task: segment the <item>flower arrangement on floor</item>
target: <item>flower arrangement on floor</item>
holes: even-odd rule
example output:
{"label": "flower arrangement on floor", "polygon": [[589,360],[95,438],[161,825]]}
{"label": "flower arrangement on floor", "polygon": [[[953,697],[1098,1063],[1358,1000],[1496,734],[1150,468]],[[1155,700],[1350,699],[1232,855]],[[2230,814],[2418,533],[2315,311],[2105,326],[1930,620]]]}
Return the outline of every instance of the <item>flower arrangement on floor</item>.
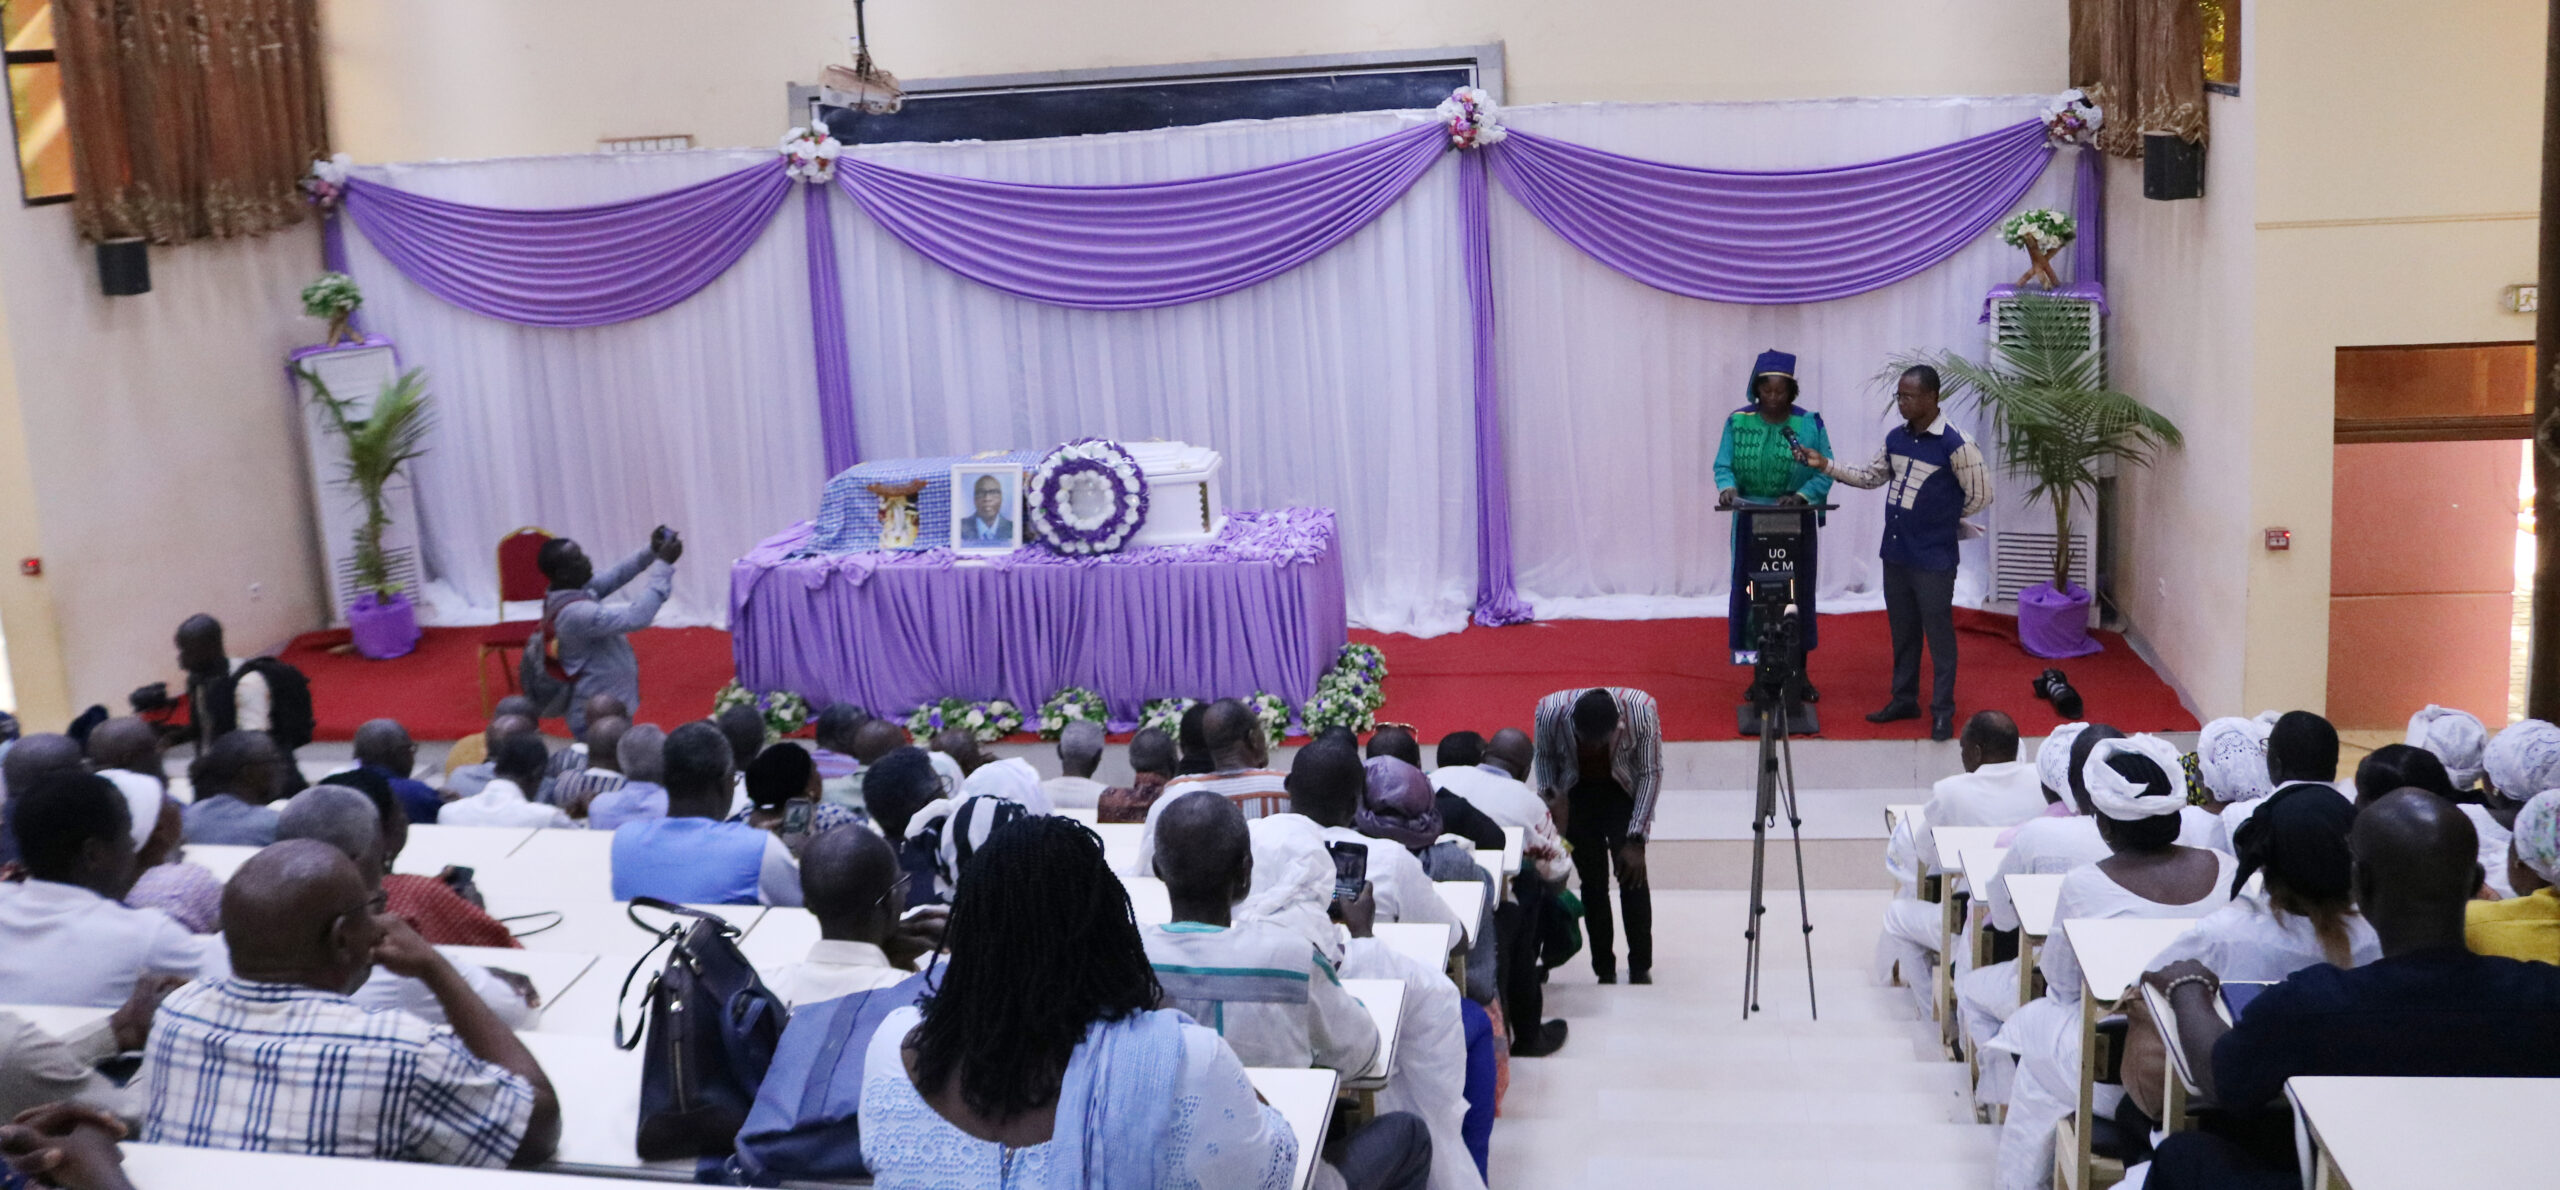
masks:
{"label": "flower arrangement on floor", "polygon": [[1388,671],[1382,652],[1372,645],[1350,644],[1343,647],[1334,666],[1318,679],[1315,695],[1300,709],[1301,727],[1311,734],[1330,726],[1346,726],[1359,733],[1374,728],[1376,712],[1385,702],[1384,685]]}
{"label": "flower arrangement on floor", "polygon": [[2076,223],[2068,213],[2048,208],[2040,208],[2019,212],[2000,224],[2002,242],[2029,252],[2031,266],[2017,281],[2020,286],[2037,285],[2047,289],[2059,288],[2060,283],[2050,264],[2051,258],[2076,237]]}
{"label": "flower arrangement on floor", "polygon": [[1038,733],[1041,739],[1054,741],[1060,738],[1067,727],[1078,722],[1103,723],[1107,717],[1104,699],[1097,692],[1085,687],[1069,687],[1059,691],[1043,704],[1039,712]]}
{"label": "flower arrangement on floor", "polygon": [[1341,686],[1320,683],[1317,693],[1301,708],[1300,717],[1304,728],[1312,734],[1337,726],[1345,727],[1356,733],[1366,733],[1375,727],[1374,712],[1361,692]]}
{"label": "flower arrangement on floor", "polygon": [[1156,728],[1179,741],[1181,719],[1190,710],[1200,704],[1198,699],[1173,697],[1147,700],[1141,708],[1141,728]]}
{"label": "flower arrangement on floor", "polygon": [[794,127],[787,132],[779,143],[778,150],[787,163],[787,174],[792,180],[811,185],[823,185],[833,180],[836,162],[842,151],[842,144],[823,130],[814,131],[806,127]]}
{"label": "flower arrangement on floor", "polygon": [[1255,714],[1263,729],[1265,739],[1275,745],[1286,737],[1291,718],[1291,709],[1287,701],[1279,695],[1258,691],[1243,701]]}
{"label": "flower arrangement on floor", "polygon": [[2056,145],[2094,145],[2098,133],[2105,125],[2105,112],[2085,91],[2072,89],[2061,93],[2047,104],[2042,113],[2049,140]]}
{"label": "flower arrangement on floor", "polygon": [[1079,556],[1118,552],[1146,522],[1150,495],[1143,471],[1135,460],[1118,442],[1088,437],[1058,447],[1040,460],[1029,477],[1031,533],[1062,553]]}
{"label": "flower arrangement on floor", "polygon": [[715,717],[734,707],[753,706],[764,716],[769,739],[787,736],[805,726],[810,720],[810,706],[801,696],[787,691],[776,691],[760,695],[747,689],[734,679],[716,693],[711,714]]}
{"label": "flower arrangement on floor", "polygon": [[1020,731],[1025,721],[1018,707],[1002,698],[975,702],[952,697],[918,707],[906,720],[907,731],[918,741],[927,741],[940,732],[957,728],[969,731],[982,743],[994,742]]}
{"label": "flower arrangement on floor", "polygon": [[335,346],[343,342],[361,341],[349,326],[352,315],[361,307],[363,299],[359,286],[350,275],[338,272],[325,272],[301,290],[300,299],[307,316],[328,320],[328,337],[322,346]]}
{"label": "flower arrangement on floor", "polygon": [[1435,114],[1447,131],[1451,145],[1461,150],[1479,148],[1497,143],[1508,134],[1500,122],[1500,108],[1487,92],[1477,87],[1458,87],[1435,110]]}

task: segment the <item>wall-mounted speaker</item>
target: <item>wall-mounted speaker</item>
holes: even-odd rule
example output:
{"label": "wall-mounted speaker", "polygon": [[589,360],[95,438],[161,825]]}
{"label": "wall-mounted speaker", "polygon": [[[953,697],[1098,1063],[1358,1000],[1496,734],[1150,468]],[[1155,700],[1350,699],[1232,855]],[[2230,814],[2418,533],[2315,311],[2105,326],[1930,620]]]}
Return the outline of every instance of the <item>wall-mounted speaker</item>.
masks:
{"label": "wall-mounted speaker", "polygon": [[99,278],[102,291],[107,296],[128,296],[149,293],[151,286],[146,241],[138,237],[103,241],[96,245]]}
{"label": "wall-mounted speaker", "polygon": [[2187,141],[2173,135],[2145,133],[2144,137],[2143,170],[2145,199],[2178,200],[2199,198],[2203,195],[2206,145]]}

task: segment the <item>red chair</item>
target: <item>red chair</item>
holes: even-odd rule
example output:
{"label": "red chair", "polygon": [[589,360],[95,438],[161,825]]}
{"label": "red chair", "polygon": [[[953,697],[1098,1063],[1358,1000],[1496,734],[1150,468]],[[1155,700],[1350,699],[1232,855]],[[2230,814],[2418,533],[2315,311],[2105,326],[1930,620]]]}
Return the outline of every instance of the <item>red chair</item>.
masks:
{"label": "red chair", "polygon": [[[547,596],[548,582],[538,567],[539,551],[556,536],[544,529],[527,526],[507,534],[497,545],[496,556],[501,616],[507,603],[528,601],[539,602]],[[510,692],[519,689],[517,670],[522,652],[539,623],[539,616],[531,620],[503,621],[485,628],[478,643],[477,670],[485,717],[495,712],[487,677],[487,662],[494,652],[499,659],[503,687]],[[510,652],[517,654],[518,662],[507,661]]]}

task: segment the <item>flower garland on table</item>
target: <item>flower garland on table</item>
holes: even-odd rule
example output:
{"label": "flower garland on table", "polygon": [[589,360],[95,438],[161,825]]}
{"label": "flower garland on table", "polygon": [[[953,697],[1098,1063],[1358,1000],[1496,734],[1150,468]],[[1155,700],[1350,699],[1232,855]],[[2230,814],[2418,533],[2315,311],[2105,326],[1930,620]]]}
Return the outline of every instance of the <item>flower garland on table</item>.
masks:
{"label": "flower garland on table", "polygon": [[1244,701],[1245,705],[1254,712],[1261,725],[1267,742],[1277,744],[1286,737],[1291,719],[1291,709],[1287,701],[1279,695],[1258,691]]}
{"label": "flower garland on table", "polygon": [[[1089,437],[1060,446],[1041,459],[1030,476],[1030,530],[1061,553],[1079,556],[1118,552],[1146,522],[1150,496],[1142,468],[1117,442]],[[1101,506],[1081,517],[1076,510],[1080,502],[1098,496]]]}
{"label": "flower garland on table", "polygon": [[842,154],[843,146],[839,141],[822,131],[814,132],[806,127],[794,127],[785,134],[778,146],[778,150],[788,164],[786,173],[792,180],[813,185],[825,185],[833,180],[837,158]]}
{"label": "flower garland on table", "polygon": [[1156,728],[1179,741],[1181,720],[1188,711],[1200,704],[1198,699],[1178,697],[1150,699],[1141,705],[1141,729]]}
{"label": "flower garland on table", "polygon": [[1020,731],[1025,721],[1018,707],[1006,700],[996,699],[974,702],[953,696],[918,707],[907,719],[906,726],[911,736],[921,742],[929,742],[934,735],[956,728],[969,731],[980,743],[991,743]]}
{"label": "flower garland on table", "polygon": [[1044,740],[1058,740],[1068,726],[1080,722],[1103,723],[1106,718],[1105,702],[1097,692],[1085,687],[1068,687],[1057,692],[1040,707],[1038,734]]}
{"label": "flower garland on table", "polygon": [[1500,108],[1486,91],[1474,87],[1459,87],[1435,109],[1435,115],[1447,130],[1451,146],[1463,150],[1485,147],[1497,143],[1508,134],[1500,122]]}
{"label": "flower garland on table", "polygon": [[741,706],[752,706],[763,715],[769,739],[790,735],[806,725],[810,718],[809,704],[799,695],[786,691],[777,691],[760,695],[743,687],[739,682],[732,680],[715,694],[712,713],[714,717],[730,709]]}
{"label": "flower garland on table", "polygon": [[2098,133],[2105,125],[2105,111],[2084,90],[2072,89],[2062,93],[2047,103],[2042,113],[2049,140],[2057,146],[2094,144]]}
{"label": "flower garland on table", "polygon": [[1345,727],[1356,733],[1366,733],[1375,727],[1374,712],[1363,695],[1358,691],[1338,686],[1320,684],[1318,691],[1301,709],[1300,716],[1305,729],[1312,734],[1334,727]]}
{"label": "flower garland on table", "polygon": [[1334,666],[1318,679],[1315,694],[1300,710],[1301,727],[1311,734],[1328,727],[1345,726],[1362,733],[1374,728],[1376,711],[1385,703],[1384,684],[1388,671],[1383,653],[1372,645],[1348,644],[1341,651]]}
{"label": "flower garland on table", "polygon": [[308,203],[323,213],[334,210],[342,200],[346,182],[353,167],[352,159],[348,154],[340,153],[326,159],[315,160],[307,174],[299,183]]}
{"label": "flower garland on table", "polygon": [[2004,243],[2028,251],[2031,259],[2029,270],[2019,278],[2019,285],[2039,284],[2048,289],[2058,288],[2060,283],[2051,266],[2051,258],[2076,237],[2076,223],[2068,213],[2048,208],[2039,208],[2019,212],[2000,224],[2000,235]]}

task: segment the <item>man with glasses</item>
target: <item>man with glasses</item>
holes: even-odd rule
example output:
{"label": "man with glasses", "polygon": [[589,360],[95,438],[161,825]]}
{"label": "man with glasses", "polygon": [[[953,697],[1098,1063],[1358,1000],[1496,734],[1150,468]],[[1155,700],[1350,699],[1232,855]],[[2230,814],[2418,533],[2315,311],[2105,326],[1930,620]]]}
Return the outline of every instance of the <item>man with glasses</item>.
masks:
{"label": "man with glasses", "polygon": [[904,916],[907,879],[890,844],[872,830],[853,825],[818,834],[803,851],[799,877],[806,905],[820,925],[821,939],[813,944],[806,960],[777,971],[768,986],[788,1004],[798,1006],[892,986],[911,976],[915,959],[938,948],[945,911],[938,907],[923,909],[911,920]]}

